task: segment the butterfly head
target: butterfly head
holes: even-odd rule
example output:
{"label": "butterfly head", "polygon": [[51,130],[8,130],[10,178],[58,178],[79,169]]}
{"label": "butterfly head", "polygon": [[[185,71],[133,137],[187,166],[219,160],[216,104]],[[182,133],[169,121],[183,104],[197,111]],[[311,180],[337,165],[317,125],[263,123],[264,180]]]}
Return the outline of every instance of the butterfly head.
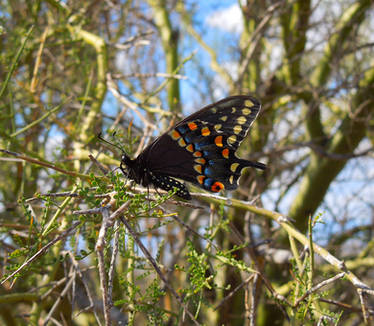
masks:
{"label": "butterfly head", "polygon": [[103,138],[100,133],[98,136],[99,139],[104,142],[122,151],[121,160],[121,162],[119,167],[121,171],[122,171],[124,175],[133,180],[137,181],[135,168],[136,168],[135,160],[132,160],[125,152],[122,147],[121,147],[114,143],[108,141]]}
{"label": "butterfly head", "polygon": [[132,168],[133,164],[133,160],[131,160],[131,159],[127,154],[123,152],[121,156],[120,170],[127,176],[129,176],[129,173]]}
{"label": "butterfly head", "polygon": [[136,183],[140,183],[140,181],[138,169],[139,167],[136,161],[136,160],[131,159],[125,152],[123,152],[121,158],[120,169],[124,174],[126,176],[130,179],[135,181]]}

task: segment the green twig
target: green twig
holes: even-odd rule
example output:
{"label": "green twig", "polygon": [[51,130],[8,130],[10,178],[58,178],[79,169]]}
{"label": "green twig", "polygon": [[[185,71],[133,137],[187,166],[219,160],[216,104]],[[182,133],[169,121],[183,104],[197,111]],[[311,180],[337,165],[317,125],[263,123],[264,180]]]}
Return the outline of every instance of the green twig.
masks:
{"label": "green twig", "polygon": [[313,241],[313,234],[312,236],[313,228],[313,219],[311,215],[310,214],[308,221],[308,228],[309,242],[309,246],[310,264],[308,274],[308,289],[309,291],[312,287],[313,285],[313,280],[314,260]]}
{"label": "green twig", "polygon": [[[149,99],[157,94],[169,83],[171,79],[169,78],[167,79],[166,79],[152,92],[145,98],[144,103],[146,103]],[[192,59],[192,58],[197,52],[198,51],[193,51],[191,54],[184,59],[183,60],[176,68],[172,73],[172,75],[176,74],[182,69],[186,62],[187,62]]]}
{"label": "green twig", "polygon": [[42,121],[47,118],[53,113],[57,111],[62,108],[63,104],[64,104],[71,98],[67,99],[54,108],[46,112],[43,116],[36,120],[19,130],[11,134],[10,137],[15,137],[22,133],[38,124]]}
{"label": "green twig", "polygon": [[[73,197],[67,197],[59,207],[51,219],[48,223],[46,227],[42,233],[42,237],[46,236],[48,234],[52,227],[55,222],[65,208],[69,203]],[[75,185],[72,190],[71,193],[74,193],[77,189],[78,187]]]}
{"label": "green twig", "polygon": [[26,35],[25,39],[17,53],[15,57],[10,70],[7,75],[0,91],[0,98],[1,98],[8,84],[11,77],[11,76],[16,68],[18,62],[28,40],[34,28],[34,25],[32,25],[29,29]]}

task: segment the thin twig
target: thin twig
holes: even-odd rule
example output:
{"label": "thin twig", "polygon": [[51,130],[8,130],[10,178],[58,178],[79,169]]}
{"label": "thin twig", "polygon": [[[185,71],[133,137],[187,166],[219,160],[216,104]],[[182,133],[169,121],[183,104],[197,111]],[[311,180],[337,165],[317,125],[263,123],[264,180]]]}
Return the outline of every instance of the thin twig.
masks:
{"label": "thin twig", "polygon": [[177,79],[184,80],[188,79],[188,77],[183,75],[178,74],[162,73],[158,72],[160,73],[135,73],[122,75],[118,74],[113,74],[112,77],[113,79],[130,78],[143,78],[160,77]]}
{"label": "thin twig", "polygon": [[[266,278],[264,274],[259,273],[266,287],[274,298],[276,299],[275,301],[278,307],[282,312],[287,320],[290,321],[290,317],[289,317],[285,308],[284,305],[288,305],[290,307],[292,306],[288,300],[283,296],[277,292],[276,292],[272,286],[270,281]],[[285,304],[283,305],[282,305],[277,301],[280,301]]]}
{"label": "thin twig", "polygon": [[112,44],[110,45],[120,50],[125,50],[131,47],[141,45],[148,45],[150,41],[142,38],[152,35],[154,32],[153,30],[149,30],[143,33],[140,33],[137,35],[131,37],[124,41],[125,42]]}
{"label": "thin twig", "polygon": [[93,297],[91,294],[91,292],[87,283],[84,275],[79,268],[77,268],[78,274],[80,277],[86,292],[90,305],[83,309],[79,311],[76,315],[77,316],[86,311],[91,309],[92,308],[97,324],[97,325],[101,326],[101,322],[97,313],[94,303]]}
{"label": "thin twig", "polygon": [[321,282],[304,293],[305,294],[298,299],[297,300],[294,306],[295,307],[296,307],[307,297],[311,294],[315,292],[321,288],[339,279],[343,278],[346,274],[347,273],[343,272],[338,274],[333,277]]}
{"label": "thin twig", "polygon": [[217,245],[213,243],[210,239],[205,237],[201,235],[193,229],[187,224],[185,223],[175,215],[173,214],[172,213],[171,217],[180,224],[184,227],[190,232],[196,236],[200,238],[205,241],[207,241],[210,245],[216,249],[219,249]]}
{"label": "thin twig", "polygon": [[257,47],[262,36],[263,31],[272,17],[275,11],[284,1],[279,1],[268,8],[267,11],[266,16],[264,16],[261,22],[260,22],[248,41],[248,46],[244,60],[239,68],[238,79],[238,85],[241,82],[246,71],[248,71],[248,66],[254,52]]}
{"label": "thin twig", "polygon": [[96,208],[84,210],[74,211],[71,213],[74,215],[83,215],[98,214],[102,213],[102,208],[100,207],[96,207]]}
{"label": "thin twig", "polygon": [[[358,312],[358,313],[362,312],[362,308],[353,306],[347,303],[342,302],[334,300],[322,298],[319,298],[319,301],[326,303],[331,304],[338,306],[338,307],[346,310],[350,310],[354,312]],[[373,311],[371,311],[372,316],[373,315]],[[369,311],[370,313],[370,310]]]}
{"label": "thin twig", "polygon": [[51,317],[50,319],[52,323],[53,322],[56,326],[64,326],[64,325],[57,321],[55,318]]}
{"label": "thin twig", "polygon": [[366,296],[367,294],[365,293],[360,289],[357,290],[358,293],[361,305],[363,317],[364,317],[365,324],[369,324],[368,323],[370,316],[370,315],[367,308]]}
{"label": "thin twig", "polygon": [[5,80],[3,80],[2,85],[0,91],[0,97],[1,99],[3,95],[5,90],[6,89],[12,75],[16,68],[24,49],[33,31],[35,26],[33,25],[32,25],[27,32],[23,39],[23,42],[16,54],[13,58],[12,64],[8,70],[8,72],[5,78]]}
{"label": "thin twig", "polygon": [[236,287],[227,295],[223,298],[219,304],[212,310],[216,311],[217,310],[229,299],[239,290],[245,285],[253,279],[255,275],[255,272],[248,277],[248,278],[243,281]]}
{"label": "thin twig", "polygon": [[61,109],[66,102],[72,98],[69,98],[62,102],[54,108],[50,110],[47,111],[43,116],[38,119],[33,121],[29,124],[10,135],[10,137],[15,137],[31,128],[35,126],[50,116],[51,114],[56,112]]}
{"label": "thin twig", "polygon": [[41,65],[42,59],[43,50],[45,46],[46,40],[49,33],[49,28],[51,28],[47,25],[44,31],[40,40],[39,51],[38,49],[34,66],[33,74],[30,85],[30,90],[31,94],[36,92],[37,85],[39,80],[38,79],[38,72]]}
{"label": "thin twig", "polygon": [[114,44],[114,47],[119,50],[126,50],[132,47],[137,46],[146,46],[152,43],[148,40],[138,40],[131,44]]}
{"label": "thin twig", "polygon": [[90,154],[88,156],[89,158],[92,162],[94,164],[98,167],[103,174],[103,175],[107,175],[109,172],[109,170],[103,166],[100,162],[98,162],[94,156]]}
{"label": "thin twig", "polygon": [[74,280],[75,280],[76,274],[76,273],[74,270],[72,277],[70,277],[62,292],[61,292],[56,300],[53,305],[49,312],[44,321],[43,326],[46,326],[48,323],[54,312],[58,306],[65,295],[72,285]]}
{"label": "thin twig", "polygon": [[121,103],[125,105],[131,109],[139,118],[143,123],[144,125],[153,128],[151,129],[156,129],[156,126],[145,118],[138,110],[138,105],[133,102],[132,102],[120,93],[117,86],[113,81],[110,74],[107,74],[107,86],[108,88],[116,99]]}
{"label": "thin twig", "polygon": [[82,174],[66,170],[65,170],[54,165],[49,163],[32,158],[21,154],[3,149],[0,149],[0,152],[17,157],[17,158],[30,163],[38,165],[55,170],[64,174],[69,175],[75,177],[86,179],[87,179],[91,178],[87,175]]}
{"label": "thin twig", "polygon": [[331,322],[332,323],[336,323],[336,319],[325,315],[324,315],[320,317],[316,326],[321,326],[326,325],[324,321],[326,320]]}
{"label": "thin twig", "polygon": [[200,325],[191,312],[190,312],[180,296],[178,295],[174,289],[169,283],[164,276],[156,262],[153,258],[149,252],[137,236],[135,232],[127,221],[123,216],[119,216],[124,225],[146,257],[152,265],[157,273],[164,284],[177,300],[184,309],[184,310],[189,316],[194,323],[196,325]]}
{"label": "thin twig", "polygon": [[18,273],[31,263],[36,259],[42,255],[53,245],[59,241],[67,237],[71,232],[72,231],[81,224],[81,221],[75,221],[72,226],[66,230],[61,234],[44,246],[36,253],[26,261],[18,268],[12,273],[8,276],[2,281],[1,280],[1,284],[3,284],[9,279]]}
{"label": "thin twig", "polygon": [[147,139],[151,139],[152,134],[154,131],[148,126],[147,125],[144,129],[144,132],[141,138],[137,147],[137,149],[135,152],[134,157],[138,157],[140,154],[144,149],[146,142]]}
{"label": "thin twig", "polygon": [[[66,276],[57,281],[55,281],[43,286],[44,287],[48,286],[49,284],[52,285],[50,289],[46,290],[48,291],[46,292],[40,296],[40,301],[42,301],[46,299],[55,289],[63,284],[67,281],[67,279],[73,276],[73,272],[68,272],[70,273]],[[78,274],[81,278],[81,271],[79,268],[78,264],[77,264],[73,262],[74,265],[77,271],[78,271]],[[83,270],[85,271],[93,269],[96,269],[96,267],[91,266],[86,268]],[[72,260],[73,261],[73,254],[70,252],[72,251],[67,251],[67,252]],[[32,291],[35,289],[39,288],[37,286],[36,288],[32,289]]]}

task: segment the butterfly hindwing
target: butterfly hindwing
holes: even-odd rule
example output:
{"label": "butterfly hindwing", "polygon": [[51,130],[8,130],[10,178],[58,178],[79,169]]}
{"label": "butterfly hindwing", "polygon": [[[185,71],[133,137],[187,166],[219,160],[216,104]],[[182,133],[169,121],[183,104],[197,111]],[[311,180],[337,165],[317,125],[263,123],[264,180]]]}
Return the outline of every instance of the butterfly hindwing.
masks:
{"label": "butterfly hindwing", "polygon": [[209,191],[218,192],[223,189],[232,190],[237,188],[242,169],[249,166],[264,169],[264,164],[240,159],[236,157],[235,152],[247,133],[251,125],[259,113],[260,105],[258,100],[250,96],[233,96],[210,105],[191,115],[177,124],[167,132],[159,137],[144,150],[136,160],[141,165],[148,171],[150,182],[155,186],[165,190],[177,188],[177,195],[186,199],[190,197],[187,188],[181,183],[171,178],[175,177],[195,184]]}

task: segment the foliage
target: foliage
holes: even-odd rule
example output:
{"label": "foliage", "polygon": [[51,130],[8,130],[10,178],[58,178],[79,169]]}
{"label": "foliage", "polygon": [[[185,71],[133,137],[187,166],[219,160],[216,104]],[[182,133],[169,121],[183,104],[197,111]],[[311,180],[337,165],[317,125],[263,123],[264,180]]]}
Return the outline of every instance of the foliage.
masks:
{"label": "foliage", "polygon": [[[97,324],[162,325],[358,325],[372,322],[373,254],[372,200],[373,170],[372,158],[374,93],[373,30],[373,5],[371,0],[343,1],[233,1],[230,8],[218,1],[99,1],[17,0],[0,3],[0,125],[0,252],[1,258],[0,325],[93,325]],[[261,113],[240,149],[240,156],[268,164],[265,173],[247,169],[241,179],[238,191],[218,197],[198,192],[190,203],[182,202],[171,193],[160,193],[132,184],[117,170],[122,150],[134,158],[149,141],[185,115],[227,95],[253,93],[263,104]],[[114,146],[100,142],[96,136],[101,132]]]}

